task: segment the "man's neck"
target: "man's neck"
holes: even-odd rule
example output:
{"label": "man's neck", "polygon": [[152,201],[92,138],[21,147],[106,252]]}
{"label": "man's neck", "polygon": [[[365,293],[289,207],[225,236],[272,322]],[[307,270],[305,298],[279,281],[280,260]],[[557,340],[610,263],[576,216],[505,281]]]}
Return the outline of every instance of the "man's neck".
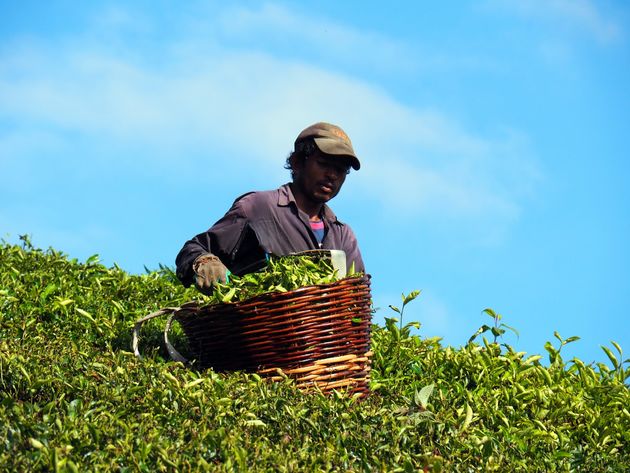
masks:
{"label": "man's neck", "polygon": [[297,186],[291,185],[291,187],[296,204],[299,209],[308,215],[309,220],[319,220],[322,210],[324,204],[320,202],[314,202],[304,196],[297,188]]}

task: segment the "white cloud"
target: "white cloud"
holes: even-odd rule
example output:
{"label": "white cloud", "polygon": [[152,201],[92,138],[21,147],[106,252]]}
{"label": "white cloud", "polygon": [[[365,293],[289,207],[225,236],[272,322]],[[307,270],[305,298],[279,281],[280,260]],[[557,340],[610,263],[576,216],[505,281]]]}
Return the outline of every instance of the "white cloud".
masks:
{"label": "white cloud", "polygon": [[[278,154],[285,155],[299,130],[320,119],[340,123],[351,136],[364,165],[361,171],[363,192],[370,193],[377,187],[387,189],[376,198],[381,204],[409,214],[420,212],[471,217],[490,216],[507,222],[518,216],[521,194],[505,184],[525,180],[524,188],[535,182],[535,172],[525,176],[521,171],[531,163],[523,147],[503,138],[481,137],[463,129],[457,122],[437,110],[412,108],[393,99],[382,89],[359,78],[327,70],[316,65],[284,59],[267,52],[254,53],[220,44],[221,38],[183,37],[169,47],[157,64],[131,59],[132,55],[122,55],[90,46],[91,42],[78,39],[65,49],[59,44],[32,43],[3,51],[0,63],[12,65],[0,69],[0,116],[28,127],[30,123],[49,130],[90,137],[96,143],[122,142],[147,152],[133,158],[153,162],[157,156],[180,163],[196,150],[219,148],[250,161],[278,161]],[[252,27],[296,34],[306,20],[278,7],[268,6],[257,12],[243,9],[227,10],[221,18],[227,24],[234,20],[234,33],[251,34]],[[331,33],[320,42],[315,35],[309,41],[324,49],[338,42],[355,51],[373,48],[378,38],[332,24],[323,26]],[[116,10],[104,24],[128,26],[128,16]],[[391,205],[402,200],[408,204],[401,206]],[[508,160],[513,166],[501,165]]]}
{"label": "white cloud", "polygon": [[601,12],[602,4],[588,0],[490,0],[490,4],[496,4],[513,11],[524,16],[553,23],[555,28],[570,28],[585,31],[597,40],[603,43],[612,43],[621,39],[624,33],[622,28],[616,20],[611,18],[610,14]]}
{"label": "white cloud", "polygon": [[599,40],[606,43],[620,40],[622,31],[620,26],[612,19],[606,17],[599,9],[598,5],[590,0],[552,0],[545,3],[545,7],[549,9],[561,18],[580,26],[586,29]]}
{"label": "white cloud", "polygon": [[388,207],[409,216],[420,213],[429,214],[435,217],[467,217],[471,218],[489,216],[511,220],[518,216],[518,205],[507,197],[499,194],[494,190],[486,187],[473,174],[479,174],[479,179],[483,178],[483,169],[471,174],[460,174],[455,171],[448,173],[399,161],[375,163],[367,173],[366,187],[375,188],[378,183],[385,184],[387,191],[382,197],[386,202]]}

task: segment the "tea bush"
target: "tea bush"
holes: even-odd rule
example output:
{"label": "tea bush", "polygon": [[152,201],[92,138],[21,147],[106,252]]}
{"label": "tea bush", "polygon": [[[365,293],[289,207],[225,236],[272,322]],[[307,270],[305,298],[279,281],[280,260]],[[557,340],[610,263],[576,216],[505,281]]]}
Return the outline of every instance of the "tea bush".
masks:
{"label": "tea bush", "polygon": [[[473,341],[460,348],[444,347],[437,338],[424,338],[411,334],[414,326],[393,318],[383,327],[373,326],[372,395],[362,401],[339,393],[329,397],[298,392],[289,381],[270,384],[254,374],[199,372],[169,361],[160,341],[160,321],[151,321],[143,329],[141,361],[130,352],[132,326],[137,319],[161,307],[174,306],[198,297],[195,291],[181,287],[167,267],[138,276],[101,265],[95,255],[82,264],[58,251],[34,249],[25,238],[24,245],[0,244],[0,465],[7,471],[286,471],[630,471],[630,393],[626,383],[630,370],[618,344],[604,350],[611,364],[587,365],[577,359],[564,362],[560,351],[574,337],[545,345],[550,363],[542,364],[540,355],[528,356],[496,341]],[[175,330],[175,346],[184,345],[186,340]]]}

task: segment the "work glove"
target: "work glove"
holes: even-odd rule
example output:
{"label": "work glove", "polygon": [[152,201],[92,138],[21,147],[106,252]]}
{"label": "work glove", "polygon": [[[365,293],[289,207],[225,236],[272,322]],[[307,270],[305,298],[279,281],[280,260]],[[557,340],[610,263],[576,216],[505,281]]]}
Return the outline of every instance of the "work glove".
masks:
{"label": "work glove", "polygon": [[201,292],[207,295],[212,293],[217,282],[225,283],[226,279],[227,269],[218,257],[209,253],[198,256],[193,263],[194,279],[195,287]]}

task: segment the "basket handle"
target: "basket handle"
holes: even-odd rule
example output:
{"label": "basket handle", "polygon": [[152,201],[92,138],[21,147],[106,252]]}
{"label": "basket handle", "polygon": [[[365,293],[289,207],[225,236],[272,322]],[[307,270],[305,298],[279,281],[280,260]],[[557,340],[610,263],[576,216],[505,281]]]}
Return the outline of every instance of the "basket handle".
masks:
{"label": "basket handle", "polygon": [[167,307],[154,312],[138,320],[135,324],[133,329],[132,346],[135,355],[138,359],[142,359],[138,346],[139,342],[139,333],[142,326],[145,322],[152,319],[166,314],[170,314],[165,326],[164,333],[164,338],[168,353],[173,360],[178,362],[187,363],[187,359],[185,358],[173,347],[168,338],[168,333],[171,327],[173,319],[176,314],[182,307]]}
{"label": "basket handle", "polygon": [[164,338],[167,349],[169,354],[174,361],[184,363],[184,364],[189,361],[184,357],[173,347],[168,338],[168,333],[169,331],[176,312],[172,312],[167,320],[164,331]]}

